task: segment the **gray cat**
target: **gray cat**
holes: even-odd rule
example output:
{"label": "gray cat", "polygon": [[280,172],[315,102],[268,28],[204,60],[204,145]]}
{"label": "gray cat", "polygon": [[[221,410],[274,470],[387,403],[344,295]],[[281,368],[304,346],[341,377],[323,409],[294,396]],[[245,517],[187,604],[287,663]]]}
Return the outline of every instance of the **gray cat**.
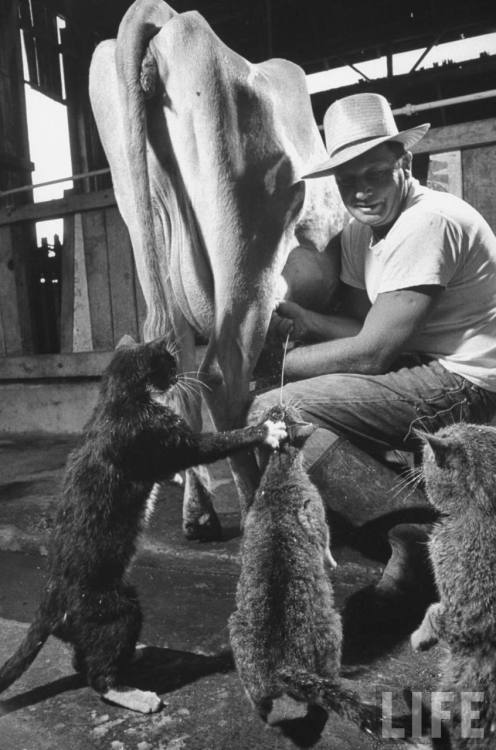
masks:
{"label": "gray cat", "polygon": [[[425,442],[423,454],[423,472],[428,498],[442,515],[431,537],[429,549],[441,601],[429,607],[421,624],[411,637],[412,648],[425,651],[440,640],[448,646],[449,652],[442,666],[442,678],[438,691],[454,693],[449,706],[451,718],[444,726],[444,740],[435,747],[450,747],[454,750],[494,750],[496,742],[496,431],[493,427],[460,423],[444,428],[433,435],[418,433]],[[480,720],[464,721],[463,711],[480,710]],[[480,693],[480,697],[474,696],[475,703],[471,706],[469,693]]]}
{"label": "gray cat", "polygon": [[229,619],[230,639],[237,671],[253,706],[264,721],[268,718],[274,700],[285,693],[300,701],[334,711],[364,726],[378,723],[376,709],[362,705],[358,696],[352,691],[345,689],[340,679],[342,633],[341,618],[335,607],[332,584],[327,569],[333,562],[329,548],[329,532],[323,500],[303,469],[301,448],[315,427],[301,422],[295,409],[276,407],[269,412],[271,419],[285,420],[290,440],[269,457],[260,485],[246,517],[241,553],[241,571],[236,594],[236,610]]}

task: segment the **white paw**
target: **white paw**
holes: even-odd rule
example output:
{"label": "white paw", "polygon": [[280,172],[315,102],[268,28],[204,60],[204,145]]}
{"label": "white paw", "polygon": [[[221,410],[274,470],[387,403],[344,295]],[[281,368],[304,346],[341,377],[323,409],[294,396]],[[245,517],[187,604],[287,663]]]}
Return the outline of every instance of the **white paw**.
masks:
{"label": "white paw", "polygon": [[428,650],[437,643],[437,639],[434,637],[426,637],[422,631],[422,627],[420,627],[412,633],[410,637],[410,642],[411,646],[414,651],[424,651]]}
{"label": "white paw", "polygon": [[422,640],[421,635],[419,632],[420,629],[418,629],[412,633],[410,637],[410,644],[413,651],[419,651],[420,649],[421,644]]}
{"label": "white paw", "polygon": [[275,450],[279,448],[280,442],[287,438],[287,431],[285,423],[283,421],[273,422],[268,420],[263,424],[266,428],[266,435],[264,440],[264,444]]}
{"label": "white paw", "polygon": [[329,547],[327,547],[325,553],[325,560],[332,569],[334,569],[338,567],[338,565]]}
{"label": "white paw", "polygon": [[158,712],[163,705],[162,701],[156,693],[149,691],[144,691],[137,689],[122,687],[117,687],[108,690],[105,694],[101,694],[103,699],[128,709],[146,714]]}

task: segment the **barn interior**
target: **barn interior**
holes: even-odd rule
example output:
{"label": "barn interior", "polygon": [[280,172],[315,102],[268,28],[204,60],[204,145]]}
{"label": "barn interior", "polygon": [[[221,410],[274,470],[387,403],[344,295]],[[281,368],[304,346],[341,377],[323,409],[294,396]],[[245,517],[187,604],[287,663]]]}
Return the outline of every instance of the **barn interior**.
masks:
{"label": "barn interior", "polygon": [[[7,657],[32,617],[44,576],[46,548],[67,453],[73,446],[96,401],[101,372],[124,333],[140,339],[145,311],[127,230],[119,214],[88,98],[88,70],[93,50],[100,41],[114,37],[129,0],[0,0],[0,531],[0,661]],[[239,515],[226,464],[219,464],[213,476],[225,538],[217,544],[193,546],[182,538],[180,512],[181,488],[171,487],[144,538],[132,576],[145,602],[144,642],[149,646],[140,680],[165,695],[166,710],[154,718],[129,715],[101,703],[71,671],[70,657],[60,644],[51,641],[33,667],[9,693],[0,706],[0,748],[35,750],[106,748],[113,750],[205,750],[312,747],[323,750],[364,750],[412,747],[389,735],[376,743],[345,722],[309,727],[296,707],[282,705],[274,721],[282,732],[273,736],[255,721],[226,653],[225,623],[231,610],[238,571]],[[198,10],[227,45],[254,63],[279,56],[301,65],[307,75],[344,68],[357,74],[359,80],[312,93],[311,98],[317,124],[333,100],[351,93],[376,90],[390,101],[400,129],[427,121],[433,126],[414,152],[414,170],[422,181],[453,190],[476,206],[496,232],[496,47],[484,49],[472,59],[425,65],[429,53],[439,45],[496,32],[495,0],[403,0],[308,0],[305,4],[294,0],[172,0],[176,11]],[[356,633],[351,632],[345,646],[345,669],[372,701],[381,693],[400,706],[404,686],[431,689],[441,651],[411,656],[404,622],[395,630],[372,631],[362,611]],[[69,171],[55,175],[60,197],[48,198],[36,190],[25,86],[64,107],[70,148]],[[359,590],[378,579],[383,568],[385,549],[353,551],[338,542],[350,529],[335,530],[340,571],[335,596],[340,609]],[[396,55],[416,50],[406,72],[397,72]],[[382,60],[384,74],[379,78],[366,75],[368,61]],[[51,121],[38,121],[35,126],[48,141]],[[365,470],[359,480],[370,487],[378,478]],[[45,222],[58,221],[58,229],[45,232]]]}
{"label": "barn interior", "polygon": [[[6,415],[13,429],[35,429],[41,423],[79,429],[87,414],[77,415],[77,405],[123,334],[140,337],[144,308],[126,230],[116,208],[110,179],[88,100],[88,67],[96,43],[115,36],[121,18],[130,4],[127,0],[92,0],[84,5],[74,0],[1,0],[0,79],[1,128],[0,223],[2,278],[0,356],[0,383],[21,384],[24,407]],[[387,96],[401,129],[429,120],[433,128],[415,152],[415,172],[422,181],[428,178],[429,162],[442,183],[451,175],[451,186],[480,210],[492,226],[496,227],[494,120],[495,49],[482,49],[477,57],[460,62],[447,59],[430,67],[423,67],[429,52],[441,43],[478,37],[496,30],[496,14],[491,0],[479,0],[469,5],[458,0],[449,4],[419,0],[404,3],[312,0],[307,6],[292,0],[255,0],[249,4],[220,1],[177,2],[176,11],[199,10],[224,42],[253,62],[280,56],[301,65],[307,74],[344,68],[357,74],[357,82],[313,93],[311,98],[316,120],[320,124],[326,107],[335,99],[352,92],[374,90]],[[64,106],[71,159],[64,174],[56,174],[54,179],[77,175],[57,199],[45,200],[31,190],[33,171],[26,109],[25,80],[31,89]],[[46,383],[41,420],[37,412],[40,389],[30,402],[29,379]],[[363,72],[368,61],[381,60],[384,76],[371,78]],[[55,404],[62,404],[59,385],[67,377],[69,395],[65,418]],[[60,219],[58,236],[43,237],[43,221]],[[406,72],[398,72],[397,55],[416,50]],[[30,126],[42,137],[51,130],[49,120]],[[435,153],[451,154],[442,161],[429,159]],[[57,392],[51,392],[51,380],[58,379]]]}

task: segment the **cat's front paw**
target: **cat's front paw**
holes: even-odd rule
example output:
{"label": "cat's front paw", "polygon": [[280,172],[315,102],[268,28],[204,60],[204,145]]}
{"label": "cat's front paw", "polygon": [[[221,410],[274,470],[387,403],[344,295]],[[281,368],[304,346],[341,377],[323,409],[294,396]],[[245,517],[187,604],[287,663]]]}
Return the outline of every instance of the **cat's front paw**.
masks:
{"label": "cat's front paw", "polygon": [[427,635],[421,625],[418,629],[413,632],[410,637],[410,643],[413,651],[427,651],[437,643],[437,637],[431,633]]}
{"label": "cat's front paw", "polygon": [[266,434],[264,440],[264,444],[274,450],[278,449],[280,443],[287,438],[287,431],[285,423],[282,421],[275,422],[268,420],[263,424],[266,429]]}

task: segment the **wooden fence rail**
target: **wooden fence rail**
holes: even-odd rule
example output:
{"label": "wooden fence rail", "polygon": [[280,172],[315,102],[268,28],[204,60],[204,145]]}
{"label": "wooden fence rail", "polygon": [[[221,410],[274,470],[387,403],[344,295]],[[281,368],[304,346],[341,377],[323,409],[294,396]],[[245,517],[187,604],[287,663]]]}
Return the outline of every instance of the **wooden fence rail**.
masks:
{"label": "wooden fence rail", "polygon": [[144,317],[144,301],[137,277],[129,235],[118,211],[112,189],[96,193],[67,195],[62,199],[15,207],[0,208],[0,356],[15,356],[37,352],[35,311],[36,279],[32,278],[33,264],[29,262],[30,250],[36,245],[33,222],[59,218],[63,219],[64,225],[61,264],[60,331],[59,329],[60,352],[107,351],[112,349],[125,333],[139,339]]}

